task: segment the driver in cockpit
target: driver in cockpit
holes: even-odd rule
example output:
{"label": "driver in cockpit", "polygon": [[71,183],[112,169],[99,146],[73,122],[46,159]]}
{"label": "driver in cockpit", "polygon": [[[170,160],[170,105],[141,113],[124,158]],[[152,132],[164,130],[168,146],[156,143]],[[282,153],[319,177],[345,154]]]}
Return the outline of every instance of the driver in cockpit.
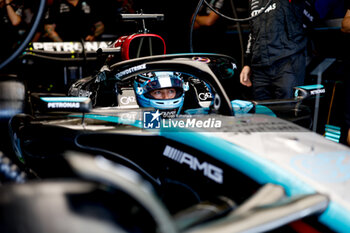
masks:
{"label": "driver in cockpit", "polygon": [[138,104],[142,107],[151,107],[159,110],[163,117],[174,117],[180,113],[184,103],[185,96],[185,92],[189,89],[187,84],[184,81],[180,74],[175,72],[151,72],[137,76],[134,82],[134,88]]}

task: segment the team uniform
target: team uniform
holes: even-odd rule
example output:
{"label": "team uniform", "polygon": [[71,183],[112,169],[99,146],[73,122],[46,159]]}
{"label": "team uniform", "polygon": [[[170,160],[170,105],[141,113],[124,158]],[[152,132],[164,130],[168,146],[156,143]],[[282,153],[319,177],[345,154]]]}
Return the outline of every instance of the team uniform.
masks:
{"label": "team uniform", "polygon": [[[293,97],[293,87],[303,84],[305,75],[306,61],[306,51],[307,39],[305,31],[303,27],[303,5],[301,0],[273,0],[267,9],[261,15],[250,21],[250,26],[251,30],[247,46],[245,64],[252,68],[252,74],[251,78],[253,87],[254,98],[258,100],[269,99],[281,99]],[[251,16],[258,14],[263,8],[267,4],[268,0],[250,0],[250,12]]]}
{"label": "team uniform", "polygon": [[94,24],[103,20],[97,15],[99,15],[97,6],[94,5],[94,1],[88,0],[79,1],[75,7],[66,0],[59,0],[54,2],[52,6],[48,10],[45,17],[45,24],[56,24],[55,30],[62,39],[64,41],[79,41],[89,35],[94,35]]}
{"label": "team uniform", "polygon": [[[5,57],[12,51],[14,46],[16,46],[19,39],[20,39],[19,30],[18,32],[19,28],[17,25],[17,27],[13,26],[9,18],[6,7],[5,5],[4,7],[0,8],[0,30],[2,34],[2,36],[0,36],[0,40],[1,46],[3,50],[0,54],[0,58]],[[22,17],[23,9],[23,5],[21,2],[17,1],[12,1],[10,4],[13,9],[18,16]]]}

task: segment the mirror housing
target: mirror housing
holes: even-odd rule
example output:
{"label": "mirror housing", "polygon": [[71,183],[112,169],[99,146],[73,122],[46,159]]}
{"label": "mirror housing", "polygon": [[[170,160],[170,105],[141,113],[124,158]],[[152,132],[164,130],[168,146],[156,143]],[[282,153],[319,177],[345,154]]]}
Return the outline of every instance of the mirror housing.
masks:
{"label": "mirror housing", "polygon": [[297,100],[303,100],[307,98],[313,97],[318,95],[323,94],[326,92],[324,86],[320,84],[316,84],[314,85],[310,85],[300,86],[294,87],[295,93],[294,95]]}

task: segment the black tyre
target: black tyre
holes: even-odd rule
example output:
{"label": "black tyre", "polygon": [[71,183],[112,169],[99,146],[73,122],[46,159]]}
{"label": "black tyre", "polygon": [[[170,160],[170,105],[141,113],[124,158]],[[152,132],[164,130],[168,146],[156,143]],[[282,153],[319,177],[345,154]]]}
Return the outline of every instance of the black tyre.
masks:
{"label": "black tyre", "polygon": [[25,86],[22,82],[18,80],[13,76],[8,76],[0,79],[0,120],[2,121],[6,121],[16,114],[20,113],[24,111],[25,99]]}
{"label": "black tyre", "polygon": [[13,75],[9,75],[3,76],[3,74],[0,78],[0,139],[1,137],[0,145],[0,149],[4,150],[8,149],[9,142],[8,129],[8,123],[12,116],[24,112],[25,107],[26,91],[25,85],[20,81]]}

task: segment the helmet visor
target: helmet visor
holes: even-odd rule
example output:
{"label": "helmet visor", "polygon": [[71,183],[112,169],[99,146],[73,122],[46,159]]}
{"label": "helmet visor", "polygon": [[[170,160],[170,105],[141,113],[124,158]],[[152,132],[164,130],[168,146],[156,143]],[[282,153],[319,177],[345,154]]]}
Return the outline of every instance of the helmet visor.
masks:
{"label": "helmet visor", "polygon": [[153,95],[149,96],[149,94],[153,93],[166,92],[170,92],[174,94],[174,93],[175,91],[175,95],[173,97],[173,98],[177,98],[183,94],[183,80],[179,77],[174,75],[168,74],[165,74],[154,77],[146,81],[142,87],[144,93],[150,98],[155,98]]}
{"label": "helmet visor", "polygon": [[170,100],[172,99],[176,99],[182,96],[183,92],[183,89],[179,88],[169,87],[167,88],[165,88],[152,90],[146,93],[145,96],[146,97],[150,99],[162,99],[166,100],[166,99]]}

